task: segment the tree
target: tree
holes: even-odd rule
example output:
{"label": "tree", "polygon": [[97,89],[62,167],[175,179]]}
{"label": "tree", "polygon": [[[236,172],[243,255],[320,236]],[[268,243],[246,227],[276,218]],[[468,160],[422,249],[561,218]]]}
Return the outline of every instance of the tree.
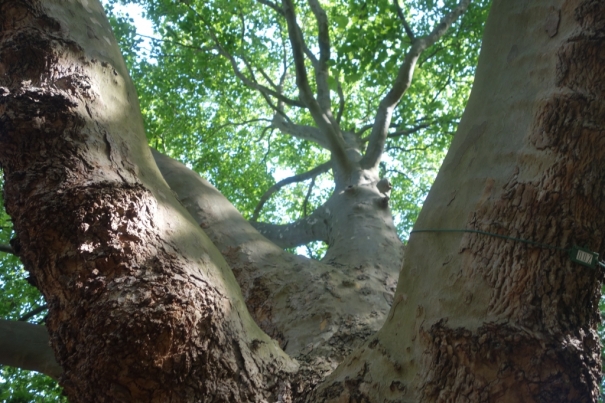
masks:
{"label": "tree", "polygon": [[[0,157],[5,177],[5,201],[18,237],[12,245],[50,305],[47,327],[62,371],[61,382],[73,401],[197,401],[202,400],[413,401],[595,401],[600,377],[598,324],[599,272],[567,258],[574,245],[601,252],[603,159],[598,143],[604,128],[601,53],[605,28],[603,2],[498,1],[493,4],[472,95],[446,159],[417,222],[400,272],[401,251],[388,208],[388,183],[378,178],[378,164],[388,133],[388,115],[404,91],[418,50],[431,35],[417,39],[404,23],[412,44],[391,92],[383,98],[364,154],[355,137],[339,129],[338,118],[331,115],[324,67],[329,67],[322,10],[316,2],[308,2],[319,23],[319,58],[309,56],[316,72],[316,95],[306,76],[303,42],[291,2],[267,5],[287,21],[300,99],[267,87],[264,96],[307,108],[320,132],[299,128],[311,139],[330,150],[335,182],[334,195],[309,218],[285,227],[255,223],[256,230],[208,183],[179,163],[157,153],[153,162],[145,140],[136,95],[99,4],[2,3]],[[315,236],[329,241],[324,263],[287,255],[279,247]],[[274,124],[293,133],[300,127],[286,120],[278,101]],[[373,248],[343,235],[360,233],[379,241]],[[389,287],[397,274],[400,278],[389,315]],[[446,24],[467,6],[464,1],[444,17]]]}

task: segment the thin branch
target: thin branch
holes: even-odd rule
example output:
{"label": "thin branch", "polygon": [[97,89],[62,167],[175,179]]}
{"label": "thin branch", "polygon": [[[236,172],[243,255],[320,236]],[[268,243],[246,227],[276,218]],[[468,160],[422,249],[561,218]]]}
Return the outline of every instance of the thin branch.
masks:
{"label": "thin branch", "polygon": [[152,41],[157,42],[162,42],[169,43],[180,46],[181,47],[188,48],[199,51],[206,51],[210,49],[192,45],[187,45],[180,42],[174,40],[158,38],[142,34],[136,33],[135,31],[135,36],[141,37],[152,40]]}
{"label": "thin branch", "polygon": [[204,17],[193,8],[183,2],[193,13],[195,13],[206,26],[208,30],[208,33],[212,41],[213,41],[218,52],[229,61],[236,76],[241,80],[243,84],[252,89],[254,89],[267,96],[271,96],[291,106],[303,108],[306,106],[300,101],[288,98],[277,92],[257,82],[256,80],[248,78],[239,68],[236,58],[223,47],[215,33],[213,28]]}
{"label": "thin branch", "polygon": [[15,254],[14,250],[13,249],[10,245],[6,244],[0,244],[0,252],[10,253],[11,254]]}
{"label": "thin branch", "polygon": [[218,132],[218,131],[230,126],[236,126],[234,127],[246,125],[252,123],[265,121],[263,122],[272,122],[272,120],[264,118],[255,118],[257,119],[252,119],[240,122],[229,122],[221,125],[215,128],[214,133]]}
{"label": "thin branch", "polygon": [[392,133],[389,133],[387,137],[389,138],[393,138],[405,136],[416,133],[423,129],[428,128],[430,125],[427,123],[423,123],[425,124],[420,124],[412,127],[408,129],[396,131]]}
{"label": "thin branch", "polygon": [[17,320],[20,321],[26,321],[32,317],[48,309],[48,306],[45,304],[25,314]]}
{"label": "thin branch", "polygon": [[[271,126],[265,126],[262,131],[260,136],[259,137],[259,141],[262,141],[264,138],[267,132],[268,131],[273,130],[273,127]],[[269,137],[270,138],[271,134]]]}
{"label": "thin branch", "polygon": [[425,151],[430,148],[431,145],[423,147],[403,148],[404,147],[394,146],[387,146],[387,151],[395,150],[401,152],[423,151]]}
{"label": "thin branch", "polygon": [[267,6],[271,8],[277,13],[282,16],[284,16],[284,12],[282,8],[278,5],[277,4],[267,0],[257,0],[259,3]]}
{"label": "thin branch", "polygon": [[[415,133],[421,130],[430,126],[430,123],[422,123],[415,125],[408,129],[401,130],[388,134],[387,137],[390,138],[398,137]],[[372,128],[374,124],[370,124],[362,127],[359,131],[355,133],[357,136],[361,136],[364,132]],[[366,143],[370,140],[370,136],[361,139],[361,143]],[[389,128],[394,128],[399,125],[391,123]],[[415,121],[420,122],[426,120],[426,118],[422,118]]]}
{"label": "thin branch", "polygon": [[312,250],[309,246],[308,244],[306,245],[305,246],[307,250],[308,256],[308,257],[312,259],[316,259],[316,258]]}
{"label": "thin branch", "polygon": [[312,177],[311,181],[309,185],[307,193],[303,202],[303,216],[305,217],[309,216],[307,211],[309,199],[312,193],[313,188],[314,188],[316,177]]}
{"label": "thin branch", "polygon": [[387,169],[385,172],[385,174],[394,173],[397,175],[403,176],[406,180],[412,182],[412,180],[410,177],[410,176],[403,172],[396,169]]}
{"label": "thin branch", "polygon": [[383,152],[394,108],[398,103],[411,84],[414,69],[419,57],[425,49],[431,46],[445,34],[448,29],[466,10],[472,0],[462,0],[451,12],[444,16],[428,35],[418,38],[413,41],[410,49],[406,55],[391,89],[380,102],[374,122],[367,151],[360,163],[362,167],[368,169],[377,167]]}
{"label": "thin branch", "polygon": [[406,19],[403,11],[399,4],[399,0],[393,0],[393,3],[395,7],[397,14],[403,25],[406,33],[412,42],[414,42],[416,38],[415,35],[412,30]]}
{"label": "thin branch", "polygon": [[442,46],[436,45],[438,46],[435,46],[434,50],[421,60],[419,60],[418,65],[420,67],[429,60],[440,52],[444,50],[445,48]]}
{"label": "thin branch", "polygon": [[345,105],[345,98],[340,79],[338,72],[335,76],[335,77],[337,84],[337,91],[339,98],[339,107],[336,120],[339,125],[340,125],[344,111]]}
{"label": "thin branch", "polygon": [[313,179],[317,176],[328,171],[331,167],[331,160],[318,166],[307,172],[283,179],[275,184],[265,192],[261,198],[252,216],[251,221],[256,222],[264,205],[272,195],[280,190],[284,187],[290,184],[304,181],[313,178]]}
{"label": "thin branch", "polygon": [[267,159],[269,155],[271,152],[271,137],[273,134],[273,129],[272,127],[268,127],[271,129],[269,136],[267,140],[267,150],[264,155],[260,163],[266,166]]}
{"label": "thin branch", "polygon": [[308,80],[304,57],[302,32],[296,21],[296,17],[292,0],[282,0],[283,7],[288,27],[288,34],[292,49],[296,75],[296,81],[300,94],[301,99],[308,108],[315,122],[319,128],[326,135],[335,162],[346,172],[351,172],[352,168],[351,163],[348,158],[345,151],[346,147],[344,140],[337,123],[332,117],[330,110],[324,112],[314,97]]}
{"label": "thin branch", "polygon": [[315,73],[317,88],[317,99],[320,106],[325,113],[331,110],[331,106],[330,91],[328,82],[329,70],[328,64],[330,57],[331,48],[327,15],[317,0],[308,0],[309,5],[316,19],[318,27],[318,44],[320,55],[319,61],[315,69]]}
{"label": "thin branch", "polygon": [[[258,66],[256,66],[256,68],[270,85],[277,91],[281,93],[282,85],[276,84],[275,84],[270,76],[266,73],[262,67]],[[250,71],[252,71],[252,66],[248,64],[248,63],[246,59],[246,63]],[[281,77],[280,80],[281,82]]]}
{"label": "thin branch", "polygon": [[289,123],[292,123],[292,121],[283,110],[283,103],[282,101],[278,101],[278,105],[275,105],[272,101],[268,95],[261,92],[261,96],[263,97],[270,108],[275,112],[274,119],[278,115],[282,117],[283,119]]}

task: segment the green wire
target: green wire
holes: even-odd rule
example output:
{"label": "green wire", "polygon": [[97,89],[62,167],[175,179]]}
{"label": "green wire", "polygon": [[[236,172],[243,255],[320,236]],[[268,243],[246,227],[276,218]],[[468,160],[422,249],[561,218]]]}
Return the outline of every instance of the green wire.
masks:
{"label": "green wire", "polygon": [[[473,233],[490,236],[503,239],[508,240],[514,241],[531,245],[546,249],[551,249],[571,253],[572,249],[566,249],[529,240],[502,235],[479,230],[465,229],[420,229],[418,230],[412,230],[409,234],[418,233],[438,232],[447,233]],[[605,262],[599,261],[597,258],[597,265],[605,269]]]}
{"label": "green wire", "polygon": [[512,237],[478,230],[466,229],[421,229],[419,230],[412,230],[410,234],[416,233],[429,232],[445,232],[450,233],[454,232],[465,233],[474,233],[491,236],[507,240],[515,241],[536,246],[547,249],[552,249],[567,252],[571,249],[566,249],[533,241],[525,239],[517,238]]}

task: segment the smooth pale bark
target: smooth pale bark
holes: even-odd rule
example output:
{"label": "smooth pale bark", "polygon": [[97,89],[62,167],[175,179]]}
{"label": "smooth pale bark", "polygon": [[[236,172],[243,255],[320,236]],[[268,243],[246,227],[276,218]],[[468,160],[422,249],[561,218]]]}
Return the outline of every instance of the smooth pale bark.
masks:
{"label": "smooth pale bark", "polygon": [[136,94],[100,2],[31,1],[0,3],[0,25],[3,29],[0,58],[0,162],[4,170],[6,207],[13,220],[21,257],[49,304],[48,329],[56,356],[64,371],[60,381],[72,402],[143,401],[197,402],[202,401],[257,401],[287,399],[292,393],[288,379],[298,366],[251,320],[234,277],[218,250],[177,200],[159,173],[146,143]]}
{"label": "smooth pale bark", "polygon": [[[567,252],[479,234],[426,232],[412,234],[393,306],[384,328],[362,348],[345,361],[317,391],[310,401],[499,402],[596,402],[600,388],[600,345],[597,333],[601,272],[572,262]],[[535,241],[564,250],[577,243],[601,254],[605,252],[602,229],[605,225],[605,148],[602,143],[605,133],[605,66],[602,62],[605,33],[605,4],[601,1],[494,0],[487,26],[473,90],[456,136],[414,229],[473,229]]]}

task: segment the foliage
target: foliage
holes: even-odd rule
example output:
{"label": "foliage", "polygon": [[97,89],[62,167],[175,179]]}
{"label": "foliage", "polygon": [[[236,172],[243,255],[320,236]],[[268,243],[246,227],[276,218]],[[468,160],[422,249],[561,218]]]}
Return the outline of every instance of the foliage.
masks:
{"label": "foliage", "polygon": [[[294,100],[298,97],[285,23],[272,9],[252,0],[174,1],[170,0],[134,1],[146,9],[146,17],[154,22],[159,40],[153,40],[147,49],[126,18],[113,17],[121,22],[121,47],[142,50],[145,56],[127,58],[138,89],[150,144],[158,149],[182,160],[211,181],[246,216],[250,216],[263,192],[275,182],[274,176],[304,172],[329,159],[328,154],[314,144],[283,135],[269,126],[275,112],[260,93],[246,86],[234,75],[232,65],[221,53],[217,43],[233,57],[241,73],[267,87],[280,82],[286,66],[290,66],[283,80],[283,94]],[[416,70],[413,84],[395,112],[392,135],[401,134],[388,140],[384,171],[394,184],[392,206],[400,234],[406,238],[450,143],[470,90],[489,1],[475,1],[465,15],[441,41],[423,55]],[[390,0],[322,2],[330,21],[330,35],[332,44],[330,85],[335,99],[339,81],[345,100],[341,126],[347,131],[359,132],[372,122],[381,96],[390,88],[409,43]],[[279,222],[299,218],[308,181],[304,186],[292,186],[283,190],[264,207],[261,220]],[[413,30],[419,35],[425,34],[456,2],[407,1],[405,10]],[[298,16],[311,51],[317,50],[317,25],[306,2],[298,2]],[[297,124],[313,124],[310,115],[286,104],[283,111]],[[329,194],[329,188],[315,186],[311,199],[317,207]]]}
{"label": "foliage", "polygon": [[66,397],[62,395],[62,390],[53,379],[38,373],[30,371],[26,371],[15,368],[5,366],[0,368],[0,401],[7,403],[40,403],[44,402],[67,403],[68,401]]}

